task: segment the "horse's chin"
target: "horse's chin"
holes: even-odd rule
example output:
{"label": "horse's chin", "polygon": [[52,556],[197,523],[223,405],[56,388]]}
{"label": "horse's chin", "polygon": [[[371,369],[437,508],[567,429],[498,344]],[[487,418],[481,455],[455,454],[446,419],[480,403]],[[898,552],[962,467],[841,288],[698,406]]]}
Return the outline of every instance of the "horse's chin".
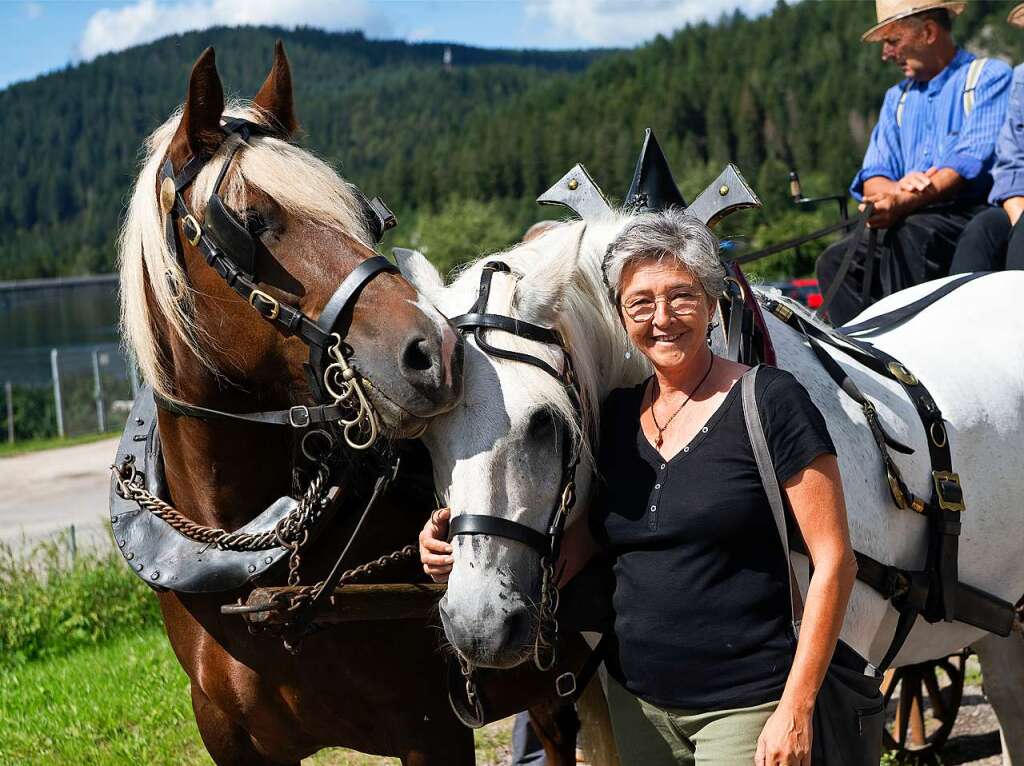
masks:
{"label": "horse's chin", "polygon": [[412,439],[419,438],[425,431],[429,423],[430,415],[425,416],[414,413],[393,402],[390,398],[375,391],[370,391],[368,397],[378,417],[378,421],[384,436],[395,439]]}
{"label": "horse's chin", "polygon": [[495,655],[488,655],[470,656],[466,659],[475,667],[502,670],[508,670],[518,666],[530,659],[532,652],[532,646],[525,646],[517,651],[504,651]]}

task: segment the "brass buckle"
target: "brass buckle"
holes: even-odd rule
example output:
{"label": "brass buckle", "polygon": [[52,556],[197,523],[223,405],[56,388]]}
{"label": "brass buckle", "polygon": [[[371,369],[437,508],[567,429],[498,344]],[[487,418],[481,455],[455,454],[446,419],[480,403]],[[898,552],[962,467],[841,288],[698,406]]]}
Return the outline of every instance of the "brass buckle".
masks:
{"label": "brass buckle", "polygon": [[891,468],[887,467],[886,472],[887,479],[892,497],[899,510],[907,509],[910,505],[905,494],[900,487],[899,482],[894,472]]}
{"label": "brass buckle", "polygon": [[905,385],[910,386],[918,385],[919,381],[905,366],[896,361],[888,363],[887,368],[892,375],[900,382]]}
{"label": "brass buckle", "polygon": [[[261,314],[270,320],[276,320],[280,314],[280,305],[278,301],[266,293],[258,289],[254,289],[249,297],[249,304]],[[271,311],[269,315],[263,313],[255,304],[257,297],[271,306]]]}
{"label": "brass buckle", "polygon": [[[933,480],[940,509],[959,512],[963,512],[965,509],[960,481],[958,474],[954,472],[942,471],[933,471]],[[943,482],[947,482],[956,486],[961,492],[961,498],[959,501],[948,499],[943,492]]]}
{"label": "brass buckle", "polygon": [[793,315],[793,311],[789,307],[777,302],[775,302],[772,308],[772,313],[778,318],[787,323]]}
{"label": "brass buckle", "polygon": [[192,246],[196,246],[202,237],[202,230],[196,219],[191,214],[187,214],[183,220],[183,226],[189,224],[193,227],[195,232],[193,236],[189,236],[187,227],[185,230],[187,240]]}
{"label": "brass buckle", "polygon": [[947,443],[947,436],[945,428],[941,421],[933,421],[929,427],[929,436],[932,442],[937,448],[941,449],[945,447]]}

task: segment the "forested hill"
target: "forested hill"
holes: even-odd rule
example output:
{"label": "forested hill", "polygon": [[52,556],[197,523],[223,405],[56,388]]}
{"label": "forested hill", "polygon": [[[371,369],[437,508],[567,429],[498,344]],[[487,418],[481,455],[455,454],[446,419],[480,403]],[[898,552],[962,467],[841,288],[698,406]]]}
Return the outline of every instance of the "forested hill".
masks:
{"label": "forested hill", "polygon": [[[402,221],[392,239],[422,246],[441,264],[504,245],[540,213],[531,200],[576,162],[583,161],[611,197],[624,194],[645,126],[655,127],[685,195],[691,199],[729,160],[736,161],[768,204],[766,213],[740,215],[731,226],[761,244],[813,225],[829,215],[796,214],[785,198],[787,168],[798,167],[809,191],[824,193],[844,188],[858,164],[885,88],[899,79],[898,70],[880,63],[878,46],[860,44],[859,35],[872,22],[873,2],[805,2],[753,20],[736,15],[681,30],[635,50],[620,52],[497,51],[451,45],[454,65],[449,72],[441,64],[444,45],[370,41],[357,33],[337,34],[313,30],[217,29],[168,38],[5,89],[0,101],[0,279],[109,271],[113,266],[113,241],[143,138],[183,100],[190,65],[206,45],[213,45],[228,92],[251,97],[269,67],[274,39],[283,37],[292,62],[303,141],[370,193],[383,195]],[[1012,3],[972,2],[954,29],[969,49],[1018,61],[1024,53],[1024,33],[1010,29],[1003,20]],[[802,262],[781,264],[788,268],[806,268],[807,252]]]}

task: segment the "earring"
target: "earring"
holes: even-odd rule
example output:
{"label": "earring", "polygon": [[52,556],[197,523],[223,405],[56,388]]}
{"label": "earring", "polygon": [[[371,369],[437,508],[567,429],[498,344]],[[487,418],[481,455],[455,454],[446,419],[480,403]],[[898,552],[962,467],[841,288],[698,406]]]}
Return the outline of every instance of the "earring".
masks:
{"label": "earring", "polygon": [[718,326],[717,322],[709,322],[706,332],[706,341],[709,348],[711,348],[712,344],[712,339],[711,337],[713,329]]}
{"label": "earring", "polygon": [[631,351],[628,350],[624,352],[624,358],[627,360],[631,359]]}

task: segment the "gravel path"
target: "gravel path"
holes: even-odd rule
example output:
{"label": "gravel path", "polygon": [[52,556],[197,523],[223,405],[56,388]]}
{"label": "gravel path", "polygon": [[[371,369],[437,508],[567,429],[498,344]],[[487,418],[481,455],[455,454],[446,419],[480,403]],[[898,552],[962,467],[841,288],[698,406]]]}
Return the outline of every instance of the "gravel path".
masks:
{"label": "gravel path", "polygon": [[965,685],[963,699],[951,737],[942,753],[943,765],[966,764],[973,766],[1002,766],[1001,747],[996,718],[992,709],[983,696],[981,686]]}
{"label": "gravel path", "polygon": [[23,542],[32,543],[50,536],[74,524],[79,542],[85,545],[105,543],[108,509],[109,467],[115,456],[118,438],[113,438],[76,446],[36,452],[0,459],[0,543],[19,545]]}

